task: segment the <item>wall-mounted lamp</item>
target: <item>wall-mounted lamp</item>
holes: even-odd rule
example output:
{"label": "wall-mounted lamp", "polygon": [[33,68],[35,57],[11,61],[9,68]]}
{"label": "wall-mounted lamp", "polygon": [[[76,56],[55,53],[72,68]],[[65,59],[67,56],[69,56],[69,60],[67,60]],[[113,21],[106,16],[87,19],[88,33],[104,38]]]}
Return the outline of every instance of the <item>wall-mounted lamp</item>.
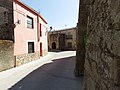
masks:
{"label": "wall-mounted lamp", "polygon": [[21,21],[19,20],[15,23],[20,24],[21,24]]}
{"label": "wall-mounted lamp", "polygon": [[51,32],[53,28],[51,27],[53,26],[50,26],[50,30]]}
{"label": "wall-mounted lamp", "polygon": [[13,28],[14,28],[19,24],[21,24],[21,21],[19,19],[17,22],[16,21],[14,25],[13,23]]}

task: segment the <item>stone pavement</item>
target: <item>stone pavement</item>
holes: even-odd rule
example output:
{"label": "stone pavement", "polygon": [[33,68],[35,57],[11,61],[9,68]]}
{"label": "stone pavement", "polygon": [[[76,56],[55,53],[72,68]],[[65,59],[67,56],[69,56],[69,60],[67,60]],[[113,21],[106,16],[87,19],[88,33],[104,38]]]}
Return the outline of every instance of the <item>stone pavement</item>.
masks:
{"label": "stone pavement", "polygon": [[34,61],[16,68],[2,72],[0,74],[0,90],[82,90],[82,87],[83,77],[77,78],[75,78],[73,74],[75,62],[75,51],[68,51],[64,52],[56,52],[58,53],[52,52],[50,53],[46,56],[39,60]]}

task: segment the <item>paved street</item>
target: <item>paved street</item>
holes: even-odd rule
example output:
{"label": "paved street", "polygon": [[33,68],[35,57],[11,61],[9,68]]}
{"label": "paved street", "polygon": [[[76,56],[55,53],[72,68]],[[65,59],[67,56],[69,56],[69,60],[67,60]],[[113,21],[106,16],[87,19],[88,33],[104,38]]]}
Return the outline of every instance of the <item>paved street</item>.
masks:
{"label": "paved street", "polygon": [[[8,90],[82,90],[82,81],[83,77],[77,78],[75,78],[73,74],[74,70],[75,62],[75,52],[73,51],[69,51],[67,52],[62,52],[52,53],[51,56],[47,57],[48,60],[49,58],[49,62],[47,63],[45,63],[32,71],[26,75],[18,81],[13,85],[12,86],[11,88],[10,85]],[[16,79],[18,79],[13,77],[15,76],[13,76],[15,73],[12,75],[6,77],[8,78]],[[32,66],[28,65],[30,66],[26,68],[28,68]],[[2,90],[5,90],[3,87]],[[5,80],[6,78],[2,79]],[[18,73],[20,73],[19,71]],[[21,72],[22,74],[22,71]]]}

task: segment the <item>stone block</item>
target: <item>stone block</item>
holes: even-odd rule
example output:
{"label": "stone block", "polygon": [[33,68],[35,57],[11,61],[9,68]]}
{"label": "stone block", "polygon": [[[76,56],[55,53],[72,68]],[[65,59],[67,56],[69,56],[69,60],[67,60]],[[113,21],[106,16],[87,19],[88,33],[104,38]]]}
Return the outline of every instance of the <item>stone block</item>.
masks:
{"label": "stone block", "polygon": [[14,67],[14,61],[13,50],[14,50],[13,46],[13,42],[12,41],[4,40],[0,40],[0,71],[6,70]]}

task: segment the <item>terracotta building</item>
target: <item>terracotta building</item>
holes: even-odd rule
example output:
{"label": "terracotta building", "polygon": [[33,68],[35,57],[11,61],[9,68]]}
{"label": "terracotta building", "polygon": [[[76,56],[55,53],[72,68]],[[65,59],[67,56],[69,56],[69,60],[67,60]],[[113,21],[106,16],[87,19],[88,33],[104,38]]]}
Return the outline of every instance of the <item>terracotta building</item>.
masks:
{"label": "terracotta building", "polygon": [[42,56],[46,55],[48,51],[47,38],[47,33],[46,35],[47,27],[47,23],[40,14],[30,7],[23,3],[19,0],[0,0],[0,71],[8,69],[13,67],[18,66],[23,64],[40,58],[40,56]]}
{"label": "terracotta building", "polygon": [[62,30],[50,31],[48,34],[48,46],[49,50],[76,50],[76,29],[74,26],[73,28],[63,29]]}

